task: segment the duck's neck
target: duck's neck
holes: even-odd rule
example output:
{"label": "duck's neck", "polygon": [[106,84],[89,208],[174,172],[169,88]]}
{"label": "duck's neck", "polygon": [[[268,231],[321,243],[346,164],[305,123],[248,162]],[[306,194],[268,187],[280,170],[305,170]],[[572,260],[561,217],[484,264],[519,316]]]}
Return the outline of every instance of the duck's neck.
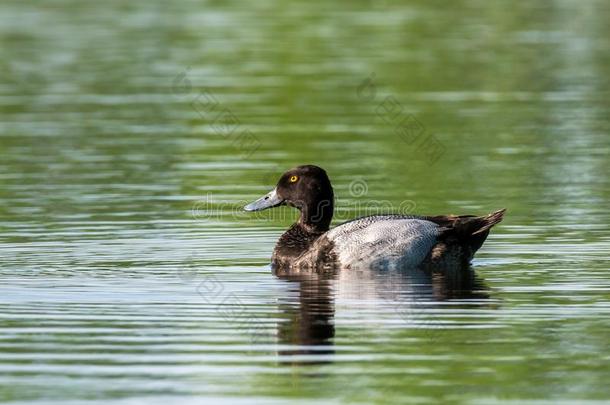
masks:
{"label": "duck's neck", "polygon": [[321,199],[315,198],[320,203],[310,204],[305,204],[301,206],[294,204],[300,211],[300,216],[297,222],[286,231],[279,239],[274,250],[272,261],[277,264],[281,264],[283,261],[290,260],[300,256],[311,248],[315,241],[328,231],[333,213],[333,196],[331,190],[330,194]]}
{"label": "duck's neck", "polygon": [[323,196],[323,198],[317,199],[315,203],[307,204],[300,209],[301,213],[297,224],[301,226],[306,232],[319,234],[328,231],[332,219],[334,206],[334,199],[332,191],[327,195]]}

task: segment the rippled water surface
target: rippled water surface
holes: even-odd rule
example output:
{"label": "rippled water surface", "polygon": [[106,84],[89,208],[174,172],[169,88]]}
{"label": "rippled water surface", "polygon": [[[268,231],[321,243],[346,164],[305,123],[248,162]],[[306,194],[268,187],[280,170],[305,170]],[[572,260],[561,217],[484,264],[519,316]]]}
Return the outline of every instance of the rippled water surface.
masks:
{"label": "rippled water surface", "polygon": [[[368,403],[482,403],[543,400],[549,403],[600,401],[610,399],[610,272],[609,268],[610,126],[610,6],[605,1],[455,2],[311,2],[119,1],[93,2],[4,0],[0,10],[0,401],[18,403],[308,403],[312,401]],[[382,210],[437,214],[483,214],[506,206],[510,210],[473,261],[473,273],[461,277],[410,272],[357,272],[328,277],[273,275],[268,263],[276,238],[296,217],[289,207],[248,215],[240,207],[269,190],[281,172],[302,163],[316,163],[329,171],[337,198],[336,222]]]}

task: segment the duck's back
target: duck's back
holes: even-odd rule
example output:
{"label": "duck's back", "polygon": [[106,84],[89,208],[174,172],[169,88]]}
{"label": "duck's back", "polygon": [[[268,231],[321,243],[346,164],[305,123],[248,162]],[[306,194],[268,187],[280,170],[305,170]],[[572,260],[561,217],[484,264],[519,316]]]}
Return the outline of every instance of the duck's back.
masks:
{"label": "duck's back", "polygon": [[439,225],[428,220],[418,217],[391,215],[377,215],[360,218],[341,224],[327,232],[325,236],[333,245],[333,249],[342,265],[352,267],[415,267],[422,263],[437,242],[440,231]]}

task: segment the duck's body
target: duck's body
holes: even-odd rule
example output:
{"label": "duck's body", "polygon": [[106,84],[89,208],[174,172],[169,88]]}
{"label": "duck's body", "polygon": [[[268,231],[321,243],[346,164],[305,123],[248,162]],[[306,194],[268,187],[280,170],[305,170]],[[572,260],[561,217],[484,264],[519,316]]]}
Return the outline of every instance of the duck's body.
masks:
{"label": "duck's body", "polygon": [[352,267],[362,264],[375,267],[414,267],[421,264],[436,242],[439,231],[439,227],[432,222],[417,218],[392,215],[377,215],[360,218],[335,227],[327,233],[327,238],[334,244],[334,248],[340,262],[346,266]]}
{"label": "duck's body", "polygon": [[348,268],[409,268],[433,265],[463,265],[468,263],[487,237],[490,228],[502,220],[504,209],[483,217],[467,216],[435,216],[373,215],[352,220],[329,229],[333,206],[333,191],[325,172],[317,166],[299,166],[283,175],[274,191],[246,207],[247,210],[258,210],[284,204],[295,206],[302,212],[299,220],[281,236],[274,250],[272,261],[275,266],[297,270],[301,269]]}

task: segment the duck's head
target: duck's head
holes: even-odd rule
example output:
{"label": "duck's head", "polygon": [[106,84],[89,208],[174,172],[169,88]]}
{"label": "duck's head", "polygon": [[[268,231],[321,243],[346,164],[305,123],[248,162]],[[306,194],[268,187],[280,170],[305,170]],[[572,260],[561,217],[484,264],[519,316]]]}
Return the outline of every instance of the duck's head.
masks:
{"label": "duck's head", "polygon": [[243,208],[247,211],[258,211],[282,205],[288,205],[296,208],[301,211],[300,223],[316,230],[327,230],[332,216],[334,199],[332,186],[326,173],[322,168],[312,165],[302,165],[287,171],[280,178],[274,190]]}

